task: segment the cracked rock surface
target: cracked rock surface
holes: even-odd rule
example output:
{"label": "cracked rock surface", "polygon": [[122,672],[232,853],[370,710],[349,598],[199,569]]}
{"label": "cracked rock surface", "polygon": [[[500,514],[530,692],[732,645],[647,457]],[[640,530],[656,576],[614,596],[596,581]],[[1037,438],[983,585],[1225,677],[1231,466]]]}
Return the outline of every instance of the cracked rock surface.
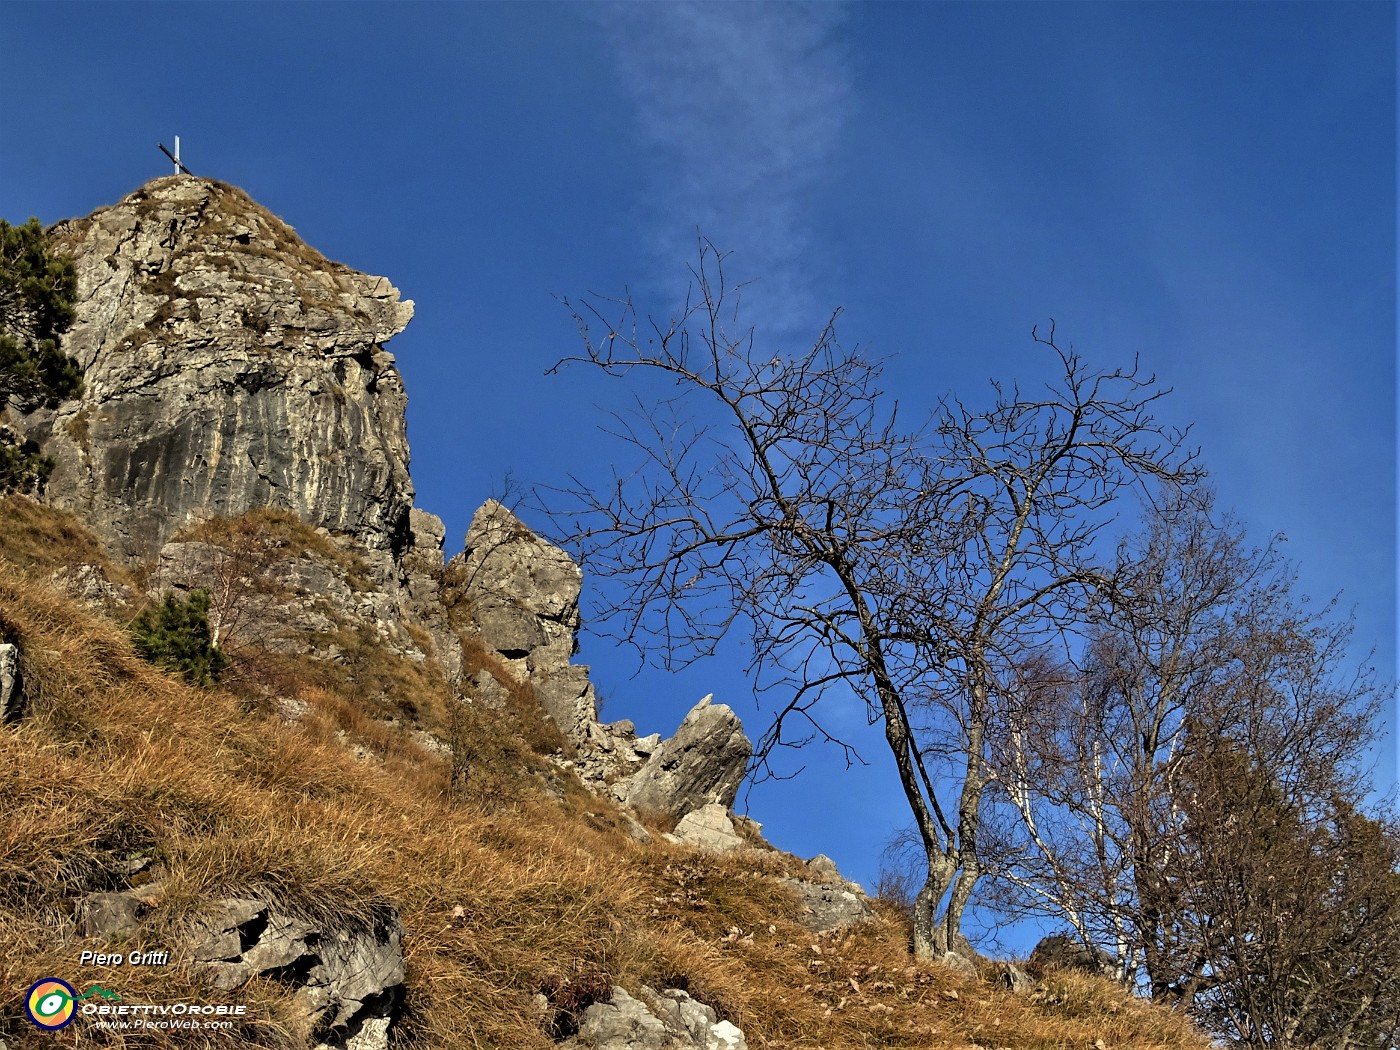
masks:
{"label": "cracked rock surface", "polygon": [[403,930],[397,915],[387,908],[369,924],[323,924],[287,915],[259,899],[231,898],[215,902],[192,927],[191,954],[195,963],[208,971],[212,986],[228,992],[256,976],[268,977],[296,987],[298,1003],[313,1025],[318,1050],[385,1050],[389,1042],[389,1030],[399,1012],[403,997],[406,971],[401,949]]}
{"label": "cracked rock surface", "polygon": [[74,258],[78,276],[77,317],[63,344],[83,368],[84,390],[80,398],[16,421],[58,461],[47,488],[51,502],[75,511],[126,559],[154,556],[168,537],[197,514],[237,515],[255,507],[278,506],[393,558],[409,544],[412,496],[404,415],[406,398],[400,376],[383,345],[406,326],[414,310],[388,281],[327,260],[238,188],[211,180],[181,175],[154,180],[113,206],[54,227],[55,245]]}

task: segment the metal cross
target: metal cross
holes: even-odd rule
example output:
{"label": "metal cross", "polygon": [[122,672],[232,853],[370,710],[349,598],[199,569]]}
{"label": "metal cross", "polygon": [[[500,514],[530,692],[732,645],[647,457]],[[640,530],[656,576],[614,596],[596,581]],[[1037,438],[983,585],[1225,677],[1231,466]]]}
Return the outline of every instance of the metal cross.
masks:
{"label": "metal cross", "polygon": [[175,148],[173,153],[162,144],[158,143],[159,148],[175,165],[174,175],[182,173],[192,175],[188,168],[180,161],[180,142],[178,134],[174,139]]}

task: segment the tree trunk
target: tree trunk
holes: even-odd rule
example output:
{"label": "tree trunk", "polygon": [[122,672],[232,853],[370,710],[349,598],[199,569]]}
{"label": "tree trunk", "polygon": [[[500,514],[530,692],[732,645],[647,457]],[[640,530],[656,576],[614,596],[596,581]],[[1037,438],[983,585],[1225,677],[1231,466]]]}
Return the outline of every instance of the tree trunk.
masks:
{"label": "tree trunk", "polygon": [[956,877],[957,869],[954,861],[940,853],[928,857],[928,875],[914,902],[913,949],[916,958],[939,960],[951,949],[946,923],[938,921],[938,908]]}
{"label": "tree trunk", "polygon": [[945,941],[950,950],[956,950],[957,945],[964,942],[960,932],[963,914],[981,873],[979,864],[975,856],[964,859],[962,866],[955,877],[949,902],[944,921]]}

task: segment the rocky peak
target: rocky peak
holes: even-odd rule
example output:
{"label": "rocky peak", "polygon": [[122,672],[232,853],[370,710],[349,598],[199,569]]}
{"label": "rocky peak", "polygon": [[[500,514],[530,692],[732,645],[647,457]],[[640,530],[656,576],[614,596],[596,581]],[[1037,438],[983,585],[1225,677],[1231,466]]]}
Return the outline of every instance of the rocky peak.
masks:
{"label": "rocky peak", "polygon": [[304,243],[290,227],[233,186],[188,175],[152,181],[113,206],[55,227],[56,245],[75,259],[78,276],[77,318],[63,345],[83,367],[85,390],[79,399],[19,421],[58,461],[48,487],[50,501],[79,513],[124,558],[148,557],[194,515],[235,515],[257,507],[282,506],[315,526],[353,537],[369,549],[395,558],[409,542],[411,497],[402,381],[383,345],[408,324],[414,309],[387,280],[331,262]]}

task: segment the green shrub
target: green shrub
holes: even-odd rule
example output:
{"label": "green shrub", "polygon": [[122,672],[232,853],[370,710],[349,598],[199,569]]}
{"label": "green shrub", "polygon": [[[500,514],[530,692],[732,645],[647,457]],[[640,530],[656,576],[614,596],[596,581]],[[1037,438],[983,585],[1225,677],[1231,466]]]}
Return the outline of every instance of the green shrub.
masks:
{"label": "green shrub", "polygon": [[[47,236],[36,218],[19,227],[0,220],[0,409],[13,404],[23,413],[76,396],[83,389],[78,362],[61,351],[59,339],[74,321],[73,300],[76,293],[76,273],[73,261],[52,251]],[[41,490],[53,464],[33,442],[23,441],[8,428],[0,428],[0,492]]]}
{"label": "green shrub", "polygon": [[0,493],[11,492],[30,493],[41,489],[54,464],[53,459],[43,454],[39,445],[31,440],[22,440],[8,427],[0,426]]}
{"label": "green shrub", "polygon": [[228,662],[214,642],[208,620],[210,597],[206,590],[196,588],[184,601],[172,593],[167,593],[159,607],[145,609],[130,626],[137,652],[144,658],[181,675],[192,684],[207,688],[215,682]]}

